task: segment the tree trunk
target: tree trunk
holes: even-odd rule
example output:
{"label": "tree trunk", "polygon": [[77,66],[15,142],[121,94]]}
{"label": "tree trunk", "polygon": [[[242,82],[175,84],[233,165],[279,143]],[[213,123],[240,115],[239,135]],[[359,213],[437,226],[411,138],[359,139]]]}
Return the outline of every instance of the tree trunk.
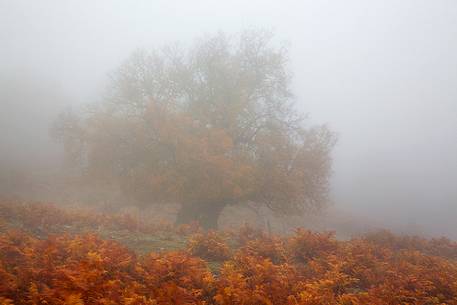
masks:
{"label": "tree trunk", "polygon": [[206,230],[214,229],[218,229],[218,220],[226,204],[222,203],[212,203],[208,204],[183,204],[178,212],[176,220],[176,225],[184,224],[188,224],[194,222],[198,222],[201,227]]}

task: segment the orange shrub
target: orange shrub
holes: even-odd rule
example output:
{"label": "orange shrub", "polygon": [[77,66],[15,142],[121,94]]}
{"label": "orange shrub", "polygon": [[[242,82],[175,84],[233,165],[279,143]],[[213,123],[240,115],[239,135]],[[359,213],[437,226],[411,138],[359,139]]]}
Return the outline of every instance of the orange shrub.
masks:
{"label": "orange shrub", "polygon": [[273,263],[277,264],[286,262],[288,259],[287,252],[285,248],[284,241],[276,236],[268,237],[264,237],[255,239],[245,242],[247,243],[241,248],[242,254],[249,256],[257,256],[261,258],[266,258],[270,259]]}
{"label": "orange shrub", "polygon": [[296,230],[295,235],[289,238],[287,242],[287,249],[288,249],[292,259],[298,262],[304,263],[313,258],[334,253],[337,249],[338,243],[335,239],[333,232],[321,233],[312,232],[308,230],[302,229],[301,228]]}
{"label": "orange shrub", "polygon": [[217,282],[217,291],[214,299],[216,303],[221,305],[232,304],[257,305],[264,304],[287,304],[288,298],[293,292],[293,288],[297,281],[297,276],[294,268],[286,264],[275,265],[268,259],[262,259],[258,257],[239,255],[232,261],[225,263],[222,269],[220,277]]}
{"label": "orange shrub", "polygon": [[226,240],[221,234],[214,231],[210,231],[204,234],[200,233],[194,235],[190,237],[187,248],[188,252],[193,255],[206,259],[211,260],[227,260],[230,256],[230,250],[227,244],[226,245]]}
{"label": "orange shrub", "polygon": [[[5,222],[5,229],[16,223],[22,224],[26,231],[10,231],[0,234],[0,305],[66,304],[71,305],[96,304],[154,305],[177,304],[226,305],[230,304],[301,305],[397,305],[401,304],[420,305],[457,305],[457,262],[455,258],[455,243],[446,239],[426,239],[417,237],[397,236],[388,232],[378,232],[347,241],[337,241],[332,233],[315,233],[301,229],[289,237],[269,236],[260,231],[244,227],[238,234],[218,232],[198,233],[190,237],[187,251],[151,253],[142,257],[114,241],[103,240],[92,234],[72,236],[68,234],[48,235],[69,225],[90,228],[100,225],[128,230],[155,230],[153,224],[149,225],[121,215],[85,214],[81,211],[68,211],[48,205],[25,204],[5,206],[0,203],[0,219]],[[209,260],[226,260],[217,275],[213,275],[202,258]],[[229,244],[238,247],[234,255],[230,254]],[[49,236],[44,239],[36,238],[44,235]]]}
{"label": "orange shrub", "polygon": [[201,259],[191,256],[184,252],[173,252],[161,255],[152,253],[146,256],[142,262],[142,267],[145,272],[144,279],[147,288],[153,291],[158,304],[206,304],[211,297],[213,288],[213,276],[208,270],[205,263]]}
{"label": "orange shrub", "polygon": [[255,239],[260,239],[265,238],[268,236],[262,230],[254,228],[246,224],[240,228],[238,232],[232,232],[233,237],[235,238],[240,245],[244,245],[250,241],[254,240]]}
{"label": "orange shrub", "polygon": [[0,296],[17,304],[205,304],[204,300],[211,291],[212,277],[206,268],[204,262],[185,253],[173,253],[162,255],[152,254],[139,261],[134,253],[114,242],[101,240],[92,235],[70,237],[66,235],[51,238],[43,241],[31,238],[25,234],[12,232],[0,237],[0,263],[2,279],[0,286]]}
{"label": "orange shrub", "polygon": [[[0,201],[0,230],[7,227],[8,224],[13,224],[23,230],[34,234],[41,237],[51,234],[62,233],[71,230],[78,232],[99,230],[101,228],[108,230],[124,230],[132,232],[139,232],[149,234],[160,232],[177,232],[183,235],[183,229],[174,227],[169,223],[165,221],[157,222],[148,222],[140,220],[139,218],[127,213],[115,214],[103,214],[91,209],[63,207],[49,203],[6,201]],[[189,225],[188,231],[196,231],[195,225]]]}

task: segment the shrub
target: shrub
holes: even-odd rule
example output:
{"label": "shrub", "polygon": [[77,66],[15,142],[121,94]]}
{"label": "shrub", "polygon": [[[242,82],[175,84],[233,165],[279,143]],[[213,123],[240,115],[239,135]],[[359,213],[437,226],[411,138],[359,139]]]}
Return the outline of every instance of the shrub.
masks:
{"label": "shrub", "polygon": [[222,235],[214,231],[210,231],[205,234],[199,233],[194,235],[190,237],[187,248],[189,253],[195,256],[210,260],[215,260],[219,261],[228,259],[230,256],[230,250],[225,240]]}

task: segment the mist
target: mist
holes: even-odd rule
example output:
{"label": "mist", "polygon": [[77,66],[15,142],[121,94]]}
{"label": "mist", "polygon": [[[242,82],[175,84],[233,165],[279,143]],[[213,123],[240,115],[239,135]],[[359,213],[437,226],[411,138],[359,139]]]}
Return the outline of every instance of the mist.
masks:
{"label": "mist", "polygon": [[348,216],[351,222],[369,226],[384,227],[404,232],[457,237],[457,85],[457,3],[453,1],[319,1],[195,1],[187,3],[180,1],[14,1],[0,0],[0,163],[8,166],[32,164],[36,167],[59,167],[60,148],[50,139],[48,129],[56,115],[64,109],[75,108],[102,99],[111,73],[135,50],[156,48],[168,43],[188,44],[196,38],[219,31],[235,33],[247,28],[266,28],[274,31],[276,40],[289,46],[290,68],[293,73],[293,88],[299,109],[309,114],[311,122],[328,125],[330,129],[338,134],[338,142],[333,152],[333,172],[331,184],[331,214]]}

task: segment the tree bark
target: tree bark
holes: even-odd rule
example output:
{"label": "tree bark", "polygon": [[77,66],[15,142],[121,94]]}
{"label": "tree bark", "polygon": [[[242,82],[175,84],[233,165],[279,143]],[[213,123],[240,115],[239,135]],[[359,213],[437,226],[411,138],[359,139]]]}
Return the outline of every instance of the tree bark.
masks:
{"label": "tree bark", "polygon": [[198,222],[201,227],[206,230],[214,229],[218,229],[218,221],[221,214],[226,204],[222,203],[210,203],[208,204],[183,204],[178,212],[176,220],[176,225],[184,224],[188,224],[194,222]]}

